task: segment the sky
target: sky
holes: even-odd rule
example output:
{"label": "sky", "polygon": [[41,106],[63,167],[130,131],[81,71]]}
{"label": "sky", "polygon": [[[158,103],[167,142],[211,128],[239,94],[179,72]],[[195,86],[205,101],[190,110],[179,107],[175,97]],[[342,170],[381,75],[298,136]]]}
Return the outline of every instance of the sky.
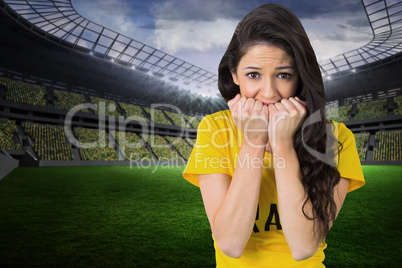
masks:
{"label": "sky", "polygon": [[360,47],[371,41],[373,35],[360,0],[333,0],[329,1],[317,0],[286,0],[282,1],[240,0],[71,0],[76,11],[86,18],[131,38],[163,51],[178,58],[217,74],[218,65],[238,23],[249,11],[265,3],[276,3],[287,7],[295,13],[301,21],[309,37],[317,56],[318,62]]}

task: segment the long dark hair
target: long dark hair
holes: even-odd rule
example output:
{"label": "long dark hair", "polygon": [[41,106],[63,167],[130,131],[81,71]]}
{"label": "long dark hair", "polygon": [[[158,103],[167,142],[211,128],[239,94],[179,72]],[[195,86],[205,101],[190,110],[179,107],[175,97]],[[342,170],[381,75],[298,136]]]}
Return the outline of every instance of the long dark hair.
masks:
{"label": "long dark hair", "polygon": [[[340,180],[340,175],[336,167],[336,157],[339,151],[338,143],[331,130],[327,130],[327,126],[334,127],[326,118],[325,104],[326,104],[324,88],[321,74],[314,51],[306,33],[299,19],[288,9],[282,6],[274,4],[267,4],[254,9],[240,21],[219,66],[218,73],[218,87],[223,97],[227,101],[235,97],[240,92],[240,88],[234,83],[231,72],[235,72],[240,61],[250,47],[260,44],[272,45],[281,48],[295,59],[296,67],[300,76],[299,84],[295,95],[307,102],[307,113],[304,123],[309,116],[319,114],[320,118],[313,123],[302,127],[296,132],[294,139],[295,148],[299,160],[302,177],[302,183],[307,194],[307,198],[302,208],[305,217],[318,223],[319,231],[323,239],[328,232],[330,224],[336,218],[336,205],[334,199],[334,189]],[[313,217],[309,217],[304,211],[306,203],[310,200],[313,208]],[[309,152],[317,152],[313,155]]]}

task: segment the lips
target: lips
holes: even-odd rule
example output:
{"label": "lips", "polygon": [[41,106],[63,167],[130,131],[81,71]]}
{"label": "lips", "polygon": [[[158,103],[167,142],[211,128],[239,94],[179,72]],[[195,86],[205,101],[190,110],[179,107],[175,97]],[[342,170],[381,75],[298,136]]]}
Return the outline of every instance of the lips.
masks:
{"label": "lips", "polygon": [[269,106],[267,105],[274,104],[274,102],[273,102],[262,102],[263,104]]}

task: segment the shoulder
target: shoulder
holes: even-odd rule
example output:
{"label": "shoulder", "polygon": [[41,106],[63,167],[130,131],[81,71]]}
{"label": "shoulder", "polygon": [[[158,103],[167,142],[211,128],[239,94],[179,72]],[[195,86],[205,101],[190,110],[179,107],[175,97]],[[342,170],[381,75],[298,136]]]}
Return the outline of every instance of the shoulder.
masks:
{"label": "shoulder", "polygon": [[348,192],[352,191],[363,186],[365,182],[360,160],[357,149],[353,132],[345,126],[345,124],[332,121],[332,126],[335,138],[341,143],[339,152],[338,163],[337,168],[342,178],[350,179],[350,182]]}
{"label": "shoulder", "polygon": [[223,110],[212,114],[208,115],[203,118],[203,120],[217,121],[223,119],[228,119],[232,120],[232,116],[231,115],[230,110]]}
{"label": "shoulder", "polygon": [[198,129],[202,129],[221,128],[226,127],[233,126],[233,120],[231,115],[230,110],[224,110],[206,116],[202,119]]}
{"label": "shoulder", "polygon": [[355,140],[353,132],[343,123],[340,123],[333,120],[329,120],[332,124],[332,131],[337,140],[342,143],[346,142],[350,142]]}

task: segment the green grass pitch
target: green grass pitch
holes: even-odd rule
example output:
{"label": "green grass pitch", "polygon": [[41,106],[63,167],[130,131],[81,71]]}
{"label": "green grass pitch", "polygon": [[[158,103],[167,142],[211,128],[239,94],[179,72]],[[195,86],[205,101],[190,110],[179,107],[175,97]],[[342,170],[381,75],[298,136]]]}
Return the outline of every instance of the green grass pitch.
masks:
{"label": "green grass pitch", "polygon": [[[203,207],[199,189],[184,180],[181,175],[184,167],[162,167],[134,168],[120,167],[60,167],[18,168],[0,181],[0,267],[205,267],[215,267],[214,253],[210,229]],[[366,182],[364,187],[348,195],[338,218],[327,237],[326,259],[324,263],[328,267],[397,267],[402,261],[401,237],[402,215],[400,208],[402,183],[402,166],[363,166]]]}

